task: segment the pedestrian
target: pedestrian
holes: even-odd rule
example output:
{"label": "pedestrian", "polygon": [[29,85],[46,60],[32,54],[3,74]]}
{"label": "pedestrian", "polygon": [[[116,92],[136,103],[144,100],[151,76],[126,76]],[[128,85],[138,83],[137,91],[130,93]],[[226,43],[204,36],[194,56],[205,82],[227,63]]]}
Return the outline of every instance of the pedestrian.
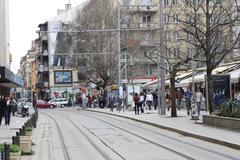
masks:
{"label": "pedestrian", "polygon": [[4,101],[6,109],[5,110],[5,125],[10,125],[11,110],[12,109],[11,105],[12,103],[10,97],[6,97],[5,99],[6,99],[5,103]]}
{"label": "pedestrian", "polygon": [[171,104],[171,94],[169,90],[166,90],[166,96],[165,94],[166,102],[167,110],[169,111]]}
{"label": "pedestrian", "polygon": [[91,108],[92,104],[92,98],[89,93],[87,97],[88,97],[88,107]]}
{"label": "pedestrian", "polygon": [[82,98],[80,94],[77,100],[78,106],[78,112],[82,106]]}
{"label": "pedestrian", "polygon": [[4,98],[5,97],[0,95],[0,125],[1,127],[2,118],[4,117],[5,111]]}
{"label": "pedestrian", "polygon": [[198,89],[196,93],[196,100],[197,104],[198,116],[200,115],[201,104],[203,99],[203,95],[200,91],[200,89]]}
{"label": "pedestrian", "polygon": [[187,112],[188,115],[190,115],[191,105],[192,93],[189,88],[188,86],[187,89],[184,93],[184,97],[186,102]]}
{"label": "pedestrian", "polygon": [[153,92],[153,101],[154,109],[157,110],[158,100],[158,96],[156,92]]}
{"label": "pedestrian", "polygon": [[149,91],[146,96],[146,102],[149,110],[151,110],[151,106],[153,101],[153,97],[151,93]]}
{"label": "pedestrian", "polygon": [[82,104],[84,111],[86,109],[87,99],[87,98],[85,93],[82,93]]}
{"label": "pedestrian", "polygon": [[144,113],[144,109],[143,105],[144,101],[144,93],[142,92],[141,91],[140,96],[139,106],[141,110],[141,113]]}
{"label": "pedestrian", "polygon": [[183,89],[178,88],[177,91],[176,95],[177,99],[177,107],[179,111],[181,109],[182,101],[183,93],[185,93],[181,90]]}
{"label": "pedestrian", "polygon": [[111,112],[113,112],[114,105],[115,101],[115,98],[113,94],[111,93],[110,92],[109,99],[109,107]]}
{"label": "pedestrian", "polygon": [[104,108],[103,104],[104,98],[103,94],[100,94],[99,99],[99,106],[100,108]]}
{"label": "pedestrian", "polygon": [[135,115],[139,114],[139,103],[140,99],[137,92],[136,94],[135,92],[135,95],[133,99],[134,100],[135,108],[134,106],[135,114]]}

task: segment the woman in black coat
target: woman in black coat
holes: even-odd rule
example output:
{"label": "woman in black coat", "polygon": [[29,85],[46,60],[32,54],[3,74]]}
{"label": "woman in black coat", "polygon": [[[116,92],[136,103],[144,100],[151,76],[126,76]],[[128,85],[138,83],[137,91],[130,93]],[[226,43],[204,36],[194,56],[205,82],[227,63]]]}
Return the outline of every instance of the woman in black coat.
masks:
{"label": "woman in black coat", "polygon": [[10,125],[10,120],[12,107],[10,106],[12,105],[11,100],[9,97],[5,97],[5,102],[4,100],[5,108],[5,125]]}
{"label": "woman in black coat", "polygon": [[0,126],[1,124],[3,116],[4,118],[5,112],[5,108],[6,108],[4,104],[5,100],[4,102],[4,97],[2,96],[0,96]]}

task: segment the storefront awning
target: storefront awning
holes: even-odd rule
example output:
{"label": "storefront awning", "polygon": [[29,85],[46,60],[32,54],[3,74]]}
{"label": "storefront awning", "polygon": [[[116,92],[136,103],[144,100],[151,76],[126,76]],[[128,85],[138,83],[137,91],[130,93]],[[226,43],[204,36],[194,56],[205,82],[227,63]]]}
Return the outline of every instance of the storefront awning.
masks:
{"label": "storefront awning", "polygon": [[0,86],[4,87],[11,88],[23,87],[24,83],[24,82],[20,77],[16,75],[7,68],[2,66],[0,66]]}

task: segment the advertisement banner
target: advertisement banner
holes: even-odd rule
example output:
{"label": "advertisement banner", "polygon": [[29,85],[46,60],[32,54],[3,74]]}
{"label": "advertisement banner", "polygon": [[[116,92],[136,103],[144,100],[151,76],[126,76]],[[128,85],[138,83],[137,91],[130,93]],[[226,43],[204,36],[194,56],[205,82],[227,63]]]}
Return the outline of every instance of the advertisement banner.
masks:
{"label": "advertisement banner", "polygon": [[214,107],[215,110],[218,110],[221,104],[226,101],[230,99],[230,92],[231,94],[230,87],[230,75],[213,75],[213,85]]}

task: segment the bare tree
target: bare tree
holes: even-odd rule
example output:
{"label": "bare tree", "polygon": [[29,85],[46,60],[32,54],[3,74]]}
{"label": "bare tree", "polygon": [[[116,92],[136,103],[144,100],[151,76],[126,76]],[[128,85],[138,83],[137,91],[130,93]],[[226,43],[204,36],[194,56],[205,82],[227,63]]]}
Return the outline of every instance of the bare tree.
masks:
{"label": "bare tree", "polygon": [[78,13],[72,26],[76,30],[99,30],[96,32],[81,32],[74,36],[74,40],[76,44],[74,53],[78,53],[76,60],[81,58],[81,64],[80,71],[86,78],[90,82],[94,83],[104,90],[107,85],[115,84],[114,83],[116,80],[117,66],[115,48],[115,33],[102,31],[101,30],[105,29],[116,28],[116,13],[115,9],[111,0],[97,1],[92,0],[83,8]]}
{"label": "bare tree", "polygon": [[185,39],[186,42],[191,45],[199,51],[201,56],[195,60],[199,61],[207,63],[206,64],[208,95],[208,100],[209,110],[211,114],[214,110],[213,105],[213,81],[212,72],[223,60],[227,55],[231,53],[239,40],[239,31],[236,32],[236,26],[238,25],[239,15],[239,8],[237,0],[228,0],[230,1],[222,0],[202,0],[198,1],[194,0],[190,0],[186,2],[186,7],[183,11],[185,15],[185,19],[181,19],[182,26],[182,30],[188,35],[188,39]]}

